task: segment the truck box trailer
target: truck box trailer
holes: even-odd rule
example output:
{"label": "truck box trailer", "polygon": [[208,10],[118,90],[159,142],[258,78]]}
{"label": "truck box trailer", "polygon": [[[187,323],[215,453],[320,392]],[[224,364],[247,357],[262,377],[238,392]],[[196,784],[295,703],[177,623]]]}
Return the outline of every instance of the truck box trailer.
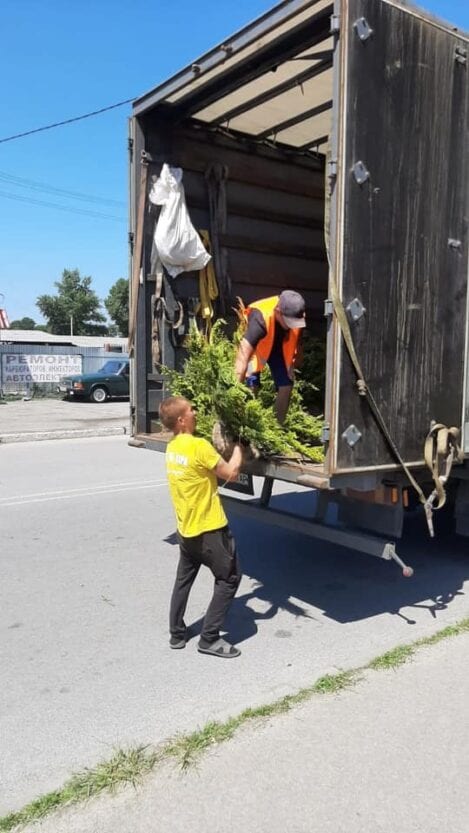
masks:
{"label": "truck box trailer", "polygon": [[[178,368],[184,360],[183,341],[200,299],[197,273],[185,273],[173,279],[158,270],[153,235],[158,210],[147,199],[151,183],[165,163],[183,168],[186,200],[195,227],[208,230],[219,290],[217,314],[229,320],[237,295],[246,303],[290,289],[300,291],[306,299],[308,330],[325,341],[324,465],[272,459],[254,462],[244,472],[247,489],[252,473],[266,478],[260,502],[240,501],[231,507],[283,525],[300,524],[305,532],[400,562],[392,540],[401,536],[405,509],[415,489],[425,506],[431,532],[433,511],[448,484],[458,532],[469,536],[469,466],[468,233],[468,35],[402,0],[285,0],[135,102],[130,126],[132,395],[131,410],[133,445],[164,448],[165,436],[158,432],[158,408],[165,391],[159,363]],[[305,522],[268,509],[273,479],[285,480],[320,490],[315,518]],[[332,528],[321,523],[329,501],[338,503],[340,525]]]}

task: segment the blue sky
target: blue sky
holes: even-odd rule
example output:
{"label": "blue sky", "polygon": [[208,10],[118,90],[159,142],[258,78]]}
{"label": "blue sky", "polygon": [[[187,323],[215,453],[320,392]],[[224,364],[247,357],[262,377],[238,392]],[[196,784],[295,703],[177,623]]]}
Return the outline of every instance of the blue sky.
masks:
{"label": "blue sky", "polygon": [[[0,138],[79,115],[144,93],[272,6],[269,0],[144,0],[10,0],[2,0],[2,47],[0,57],[0,76],[2,80],[2,116],[0,122]],[[98,295],[103,299],[116,279],[127,275],[127,120],[130,104],[100,116],[0,145],[0,294],[0,306],[5,306],[11,319],[26,315],[42,320],[34,302],[39,294],[52,292],[64,268],[78,268],[83,275],[91,275]],[[426,0],[424,7],[469,30],[469,0]],[[90,202],[31,188],[33,181],[96,198]],[[106,218],[72,213],[33,203],[36,199],[111,216]],[[29,182],[13,182],[12,176]]]}

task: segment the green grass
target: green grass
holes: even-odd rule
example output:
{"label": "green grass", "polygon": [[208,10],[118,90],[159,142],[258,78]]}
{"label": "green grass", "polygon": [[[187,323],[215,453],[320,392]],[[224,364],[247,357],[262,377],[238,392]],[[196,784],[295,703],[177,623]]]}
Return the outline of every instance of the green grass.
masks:
{"label": "green grass", "polygon": [[136,784],[144,775],[153,769],[157,760],[157,752],[149,747],[139,747],[129,750],[119,750],[107,761],[101,763],[91,769],[87,769],[74,775],[59,789],[43,795],[28,804],[19,811],[8,814],[0,819],[0,831],[10,831],[19,826],[23,826],[30,822],[39,820],[53,811],[63,806],[84,801],[105,791],[113,792],[120,786],[124,784]]}
{"label": "green grass", "polygon": [[323,676],[310,686],[265,705],[247,709],[223,722],[209,722],[202,728],[191,733],[178,735],[157,747],[149,746],[117,751],[110,759],[74,775],[59,789],[43,795],[21,809],[0,818],[0,831],[5,833],[43,818],[60,808],[85,801],[104,792],[113,792],[125,785],[136,785],[148,774],[166,761],[174,761],[181,769],[186,770],[198,760],[208,749],[231,740],[240,729],[252,723],[259,723],[283,713],[314,697],[337,694],[358,683],[365,672],[394,669],[405,663],[420,649],[434,645],[444,640],[469,632],[469,618],[407,645],[398,646],[371,661],[367,666]]}
{"label": "green grass", "polygon": [[398,646],[371,661],[367,667],[373,670],[385,670],[398,667],[406,662],[416,651],[415,645],[406,645],[402,646]]}

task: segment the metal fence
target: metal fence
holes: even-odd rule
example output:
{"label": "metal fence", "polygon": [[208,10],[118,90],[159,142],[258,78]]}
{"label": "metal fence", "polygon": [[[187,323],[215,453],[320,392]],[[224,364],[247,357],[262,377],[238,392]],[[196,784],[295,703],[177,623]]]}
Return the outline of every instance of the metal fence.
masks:
{"label": "metal fence", "polygon": [[98,371],[106,360],[128,358],[128,353],[107,350],[103,347],[83,347],[63,345],[0,344],[0,395],[46,395],[57,391],[60,378],[77,373],[92,373]]}

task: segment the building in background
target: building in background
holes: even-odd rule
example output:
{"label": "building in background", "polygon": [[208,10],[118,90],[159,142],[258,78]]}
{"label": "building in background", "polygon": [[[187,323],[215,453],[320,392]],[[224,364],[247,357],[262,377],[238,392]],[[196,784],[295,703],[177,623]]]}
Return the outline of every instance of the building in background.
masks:
{"label": "building in background", "polygon": [[65,376],[83,373],[93,373],[99,370],[106,359],[127,357],[127,338],[109,337],[54,335],[36,330],[13,330],[0,327],[0,395],[27,395],[55,393],[61,379]]}

